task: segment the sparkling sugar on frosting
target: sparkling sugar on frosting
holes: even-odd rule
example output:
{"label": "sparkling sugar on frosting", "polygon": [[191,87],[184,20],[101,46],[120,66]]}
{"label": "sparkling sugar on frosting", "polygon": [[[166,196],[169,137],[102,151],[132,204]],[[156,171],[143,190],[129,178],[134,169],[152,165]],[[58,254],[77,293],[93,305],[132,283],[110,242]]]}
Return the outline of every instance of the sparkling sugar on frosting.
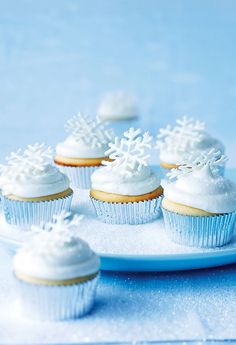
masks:
{"label": "sparkling sugar on frosting", "polygon": [[166,181],[164,185],[164,196],[171,201],[177,203],[187,206],[203,210],[207,212],[217,214],[228,213],[236,211],[236,184],[227,178],[220,175],[219,170],[219,166],[224,164],[227,158],[218,151],[212,149],[207,152],[204,152],[199,155],[193,154],[189,156],[187,161],[179,163],[184,165],[179,166],[178,169],[174,169],[167,175],[175,181]]}
{"label": "sparkling sugar on frosting", "polygon": [[112,139],[113,135],[112,129],[107,129],[105,123],[98,118],[94,118],[86,117],[80,113],[66,122],[65,127],[66,130],[71,133],[72,137],[78,142],[82,141],[85,145],[94,148],[98,147],[102,147],[103,145],[108,143]]}
{"label": "sparkling sugar on frosting", "polygon": [[184,116],[180,119],[176,120],[177,125],[173,128],[169,125],[165,128],[160,129],[159,133],[157,137],[156,147],[161,150],[172,151],[178,152],[181,151],[185,151],[190,148],[196,143],[200,142],[202,138],[202,132],[205,128],[205,124],[199,121],[195,121],[191,118],[186,117],[188,116]]}
{"label": "sparkling sugar on frosting", "polygon": [[147,163],[150,156],[147,152],[151,147],[152,138],[146,131],[142,136],[140,129],[135,130],[134,128],[130,128],[128,131],[124,132],[124,138],[120,139],[117,136],[114,143],[109,143],[110,148],[106,153],[112,161],[103,161],[102,163],[106,166],[113,170],[115,169],[119,174],[125,176],[129,176],[134,174],[140,172],[143,166],[147,166]]}
{"label": "sparkling sugar on frosting", "polygon": [[75,215],[72,219],[70,213],[63,211],[60,215],[55,215],[53,221],[45,224],[40,227],[34,227],[32,228],[36,233],[31,240],[27,243],[19,250],[14,259],[14,267],[15,271],[31,276],[46,279],[69,279],[77,277],[84,276],[95,273],[99,270],[99,260],[96,254],[94,254],[87,243],[79,238],[79,229],[81,222],[82,216]]}

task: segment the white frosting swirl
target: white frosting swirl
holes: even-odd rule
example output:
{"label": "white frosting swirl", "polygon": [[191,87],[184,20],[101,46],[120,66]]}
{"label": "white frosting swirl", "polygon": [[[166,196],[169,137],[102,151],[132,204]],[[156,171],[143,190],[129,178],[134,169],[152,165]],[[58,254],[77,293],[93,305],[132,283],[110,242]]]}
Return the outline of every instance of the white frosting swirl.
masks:
{"label": "white frosting swirl", "polygon": [[67,230],[64,234],[59,231],[49,233],[42,230],[42,233],[36,236],[20,250],[15,256],[13,262],[14,271],[34,278],[52,280],[65,280],[88,276],[98,272],[100,263],[97,255],[92,251],[87,243],[75,236],[66,236],[71,232]]}
{"label": "white frosting swirl", "polygon": [[165,183],[164,188],[164,196],[170,200],[177,203],[206,211],[207,212],[219,214],[220,213],[228,213],[236,211],[236,184],[224,177],[211,173],[209,166],[206,165],[205,167],[198,170],[195,170],[190,173],[185,175],[173,182]]}
{"label": "white frosting swirl", "polygon": [[[222,154],[223,154],[225,150],[224,146],[220,141],[216,139],[211,137],[209,134],[204,131],[199,131],[201,138],[199,141],[192,142],[191,149],[191,151],[198,153],[205,152],[203,151],[208,151],[209,149],[214,148]],[[163,149],[160,149],[160,160],[163,162],[171,164],[177,164],[182,161],[184,157],[186,154],[186,150],[182,150],[181,147],[178,149],[176,149],[177,145],[173,145],[171,149],[167,149],[163,147]]]}
{"label": "white frosting swirl", "polygon": [[56,153],[57,155],[69,158],[98,158],[105,157],[105,152],[108,148],[108,144],[102,144],[99,146],[94,146],[86,144],[83,140],[77,140],[74,136],[70,135],[64,142],[59,143],[56,147]]}
{"label": "white frosting swirl", "polygon": [[101,103],[98,110],[98,115],[101,119],[106,120],[122,120],[133,119],[137,117],[138,115],[138,111],[134,97],[122,91],[118,91],[120,92],[115,92],[107,93]]}
{"label": "white frosting swirl", "polygon": [[9,178],[8,180],[6,176],[0,181],[3,195],[12,194],[19,197],[28,198],[41,197],[56,194],[64,191],[68,189],[70,185],[70,182],[67,176],[59,171],[57,168],[49,164],[40,172],[38,170],[36,174],[25,174],[20,175],[13,179]]}
{"label": "white frosting swirl", "polygon": [[91,176],[92,186],[93,189],[109,193],[132,196],[145,194],[153,191],[160,186],[160,179],[157,174],[151,171],[150,167],[146,166],[142,166],[140,170],[131,175],[119,175],[119,168],[115,169],[111,169],[108,165],[107,167],[102,167],[96,170]]}

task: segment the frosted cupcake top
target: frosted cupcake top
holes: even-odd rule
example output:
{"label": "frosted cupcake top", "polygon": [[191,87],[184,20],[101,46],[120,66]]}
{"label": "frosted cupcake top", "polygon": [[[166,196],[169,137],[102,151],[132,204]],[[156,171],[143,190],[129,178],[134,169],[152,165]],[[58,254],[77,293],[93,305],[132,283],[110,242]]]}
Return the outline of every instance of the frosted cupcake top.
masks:
{"label": "frosted cupcake top", "polygon": [[56,194],[64,191],[68,189],[70,184],[68,177],[59,171],[56,167],[51,164],[52,160],[52,150],[49,146],[48,148],[43,144],[36,144],[28,146],[24,152],[20,149],[16,152],[12,152],[9,157],[6,158],[7,162],[7,165],[0,165],[0,185],[3,195],[8,195],[13,194],[16,196],[24,198],[30,198],[46,196]]}
{"label": "frosted cupcake top", "polygon": [[208,150],[214,148],[221,153],[224,153],[224,147],[222,143],[218,140],[210,136],[205,130],[205,124],[199,121],[195,121],[192,119],[185,116],[183,118],[176,120],[176,125],[172,128],[168,125],[165,129],[160,129],[159,133],[157,137],[157,147],[160,151],[160,160],[167,163],[172,164],[176,164],[182,160],[187,151],[194,151],[200,153]]}
{"label": "frosted cupcake top", "polygon": [[106,166],[100,168],[93,173],[91,179],[93,189],[110,193],[133,196],[145,194],[153,191],[160,186],[160,178],[152,171],[148,165],[149,154],[146,153],[151,147],[151,143],[152,137],[147,133],[142,134],[140,129],[135,130],[131,128],[124,133],[124,138],[121,139],[115,138],[115,142],[109,144],[110,148],[106,153],[112,161],[104,161],[102,164]]}
{"label": "frosted cupcake top", "polygon": [[108,148],[108,144],[113,136],[113,131],[110,129],[106,129],[106,124],[97,118],[95,119],[91,118],[78,114],[71,119],[66,122],[65,126],[66,130],[71,134],[66,138],[66,140],[60,143],[56,147],[56,155],[69,158],[100,158],[105,157],[105,152]]}
{"label": "frosted cupcake top", "polygon": [[98,272],[100,263],[98,257],[90,248],[88,244],[78,237],[81,218],[81,216],[74,216],[72,220],[67,219],[70,214],[63,212],[59,215],[55,216],[53,222],[45,224],[42,228],[32,228],[39,232],[27,243],[21,248],[15,256],[13,262],[13,266],[16,273],[39,279],[54,280],[65,280],[89,276]]}
{"label": "frosted cupcake top", "polygon": [[118,91],[120,92],[107,93],[101,103],[98,110],[98,115],[101,119],[108,120],[124,120],[133,119],[137,117],[138,115],[138,110],[136,104],[135,98],[133,96],[126,93],[122,91]]}
{"label": "frosted cupcake top", "polygon": [[224,177],[220,176],[218,167],[224,164],[227,158],[218,151],[212,149],[209,151],[199,155],[193,154],[189,156],[188,161],[178,162],[182,165],[177,169],[172,169],[170,173],[166,175],[175,180],[172,182],[166,182],[164,186],[164,196],[173,202],[203,210],[210,213],[228,213],[236,211],[236,184]]}

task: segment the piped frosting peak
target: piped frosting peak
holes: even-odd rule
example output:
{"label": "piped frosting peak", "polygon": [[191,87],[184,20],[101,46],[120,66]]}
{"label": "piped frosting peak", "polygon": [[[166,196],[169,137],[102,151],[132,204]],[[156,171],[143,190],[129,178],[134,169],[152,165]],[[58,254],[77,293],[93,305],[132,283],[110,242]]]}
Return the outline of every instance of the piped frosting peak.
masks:
{"label": "piped frosting peak", "polygon": [[91,118],[83,115],[79,113],[66,122],[65,127],[66,131],[70,133],[74,139],[78,142],[82,142],[86,145],[92,147],[92,148],[101,147],[111,141],[113,134],[113,129],[106,129],[106,123],[98,118]]}
{"label": "piped frosting peak", "polygon": [[110,148],[106,153],[112,161],[103,161],[103,165],[105,165],[112,170],[116,170],[120,175],[127,176],[133,175],[137,171],[139,173],[143,166],[147,166],[150,155],[147,152],[151,147],[152,138],[147,131],[142,135],[140,129],[130,128],[128,131],[124,132],[124,137],[120,139],[116,136],[114,143],[109,143]]}

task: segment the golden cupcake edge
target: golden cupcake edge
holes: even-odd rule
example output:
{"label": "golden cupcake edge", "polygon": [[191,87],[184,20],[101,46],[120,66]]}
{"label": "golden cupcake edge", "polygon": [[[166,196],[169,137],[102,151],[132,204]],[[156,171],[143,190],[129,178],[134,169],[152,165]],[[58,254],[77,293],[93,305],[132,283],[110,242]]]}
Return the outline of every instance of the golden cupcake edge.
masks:
{"label": "golden cupcake edge", "polygon": [[214,216],[219,214],[213,213],[212,213],[196,208],[188,206],[174,202],[165,197],[164,197],[162,201],[162,208],[163,208],[168,211],[176,213],[181,215],[190,216]]}
{"label": "golden cupcake edge", "polygon": [[142,201],[149,200],[159,197],[163,194],[163,189],[160,185],[158,188],[151,192],[145,194],[132,196],[110,193],[105,192],[93,189],[90,190],[90,196],[95,199],[101,201],[113,203],[121,203],[138,202]]}
{"label": "golden cupcake edge", "polygon": [[77,284],[82,283],[93,279],[100,273],[98,272],[83,277],[71,278],[73,279],[59,280],[53,280],[38,278],[34,277],[15,271],[14,273],[17,279],[18,279],[24,282],[37,285],[57,286],[63,286]]}
{"label": "golden cupcake edge", "polygon": [[73,190],[70,188],[68,188],[68,189],[62,192],[50,195],[38,197],[30,198],[21,197],[13,194],[8,195],[4,196],[8,199],[17,201],[30,202],[35,202],[46,201],[63,198],[69,196],[73,194]]}
{"label": "golden cupcake edge", "polygon": [[105,160],[111,160],[107,157],[91,158],[73,158],[61,156],[57,155],[59,156],[55,156],[54,160],[55,164],[59,165],[59,166],[78,167],[94,166],[98,166],[102,165],[102,161]]}

